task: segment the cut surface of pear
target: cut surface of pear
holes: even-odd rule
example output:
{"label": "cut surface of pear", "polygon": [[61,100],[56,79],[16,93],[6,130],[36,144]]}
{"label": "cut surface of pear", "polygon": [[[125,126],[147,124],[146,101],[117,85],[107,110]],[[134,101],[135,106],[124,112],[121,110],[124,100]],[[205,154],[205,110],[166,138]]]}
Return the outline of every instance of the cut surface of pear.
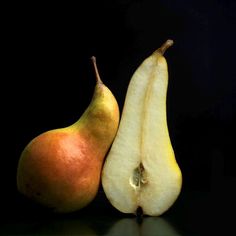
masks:
{"label": "cut surface of pear", "polygon": [[115,136],[118,127],[119,119],[119,110],[117,102],[111,91],[104,85],[99,76],[96,64],[95,57],[92,57],[94,67],[97,80],[92,100],[87,109],[75,123],[64,128],[60,128],[48,131],[41,134],[36,137],[26,146],[21,155],[19,160],[17,172],[17,185],[19,192],[36,202],[52,209],[57,212],[70,212],[78,210],[89,204],[96,196],[100,182],[100,176],[103,163],[106,154]]}
{"label": "cut surface of pear", "polygon": [[167,125],[166,102],[168,83],[168,71],[166,59],[163,55],[166,49],[173,44],[173,40],[167,40],[161,47],[144,60],[142,64],[137,68],[130,81],[128,88],[117,134],[105,161],[102,174],[102,185],[105,193],[108,199],[113,206],[120,211],[126,213],[136,213],[137,208],[141,208],[144,214],[152,216],[157,216],[162,214],[171,207],[176,200],[181,190],[182,182],[182,176],[181,171],[176,161],[169,134]]}

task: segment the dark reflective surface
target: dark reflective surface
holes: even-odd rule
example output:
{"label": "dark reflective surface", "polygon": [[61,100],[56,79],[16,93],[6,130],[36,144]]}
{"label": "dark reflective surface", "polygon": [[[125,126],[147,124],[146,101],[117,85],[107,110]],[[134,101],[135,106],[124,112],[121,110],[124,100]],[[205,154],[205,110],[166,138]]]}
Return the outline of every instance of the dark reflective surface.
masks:
{"label": "dark reflective surface", "polygon": [[6,228],[2,233],[6,235],[71,235],[99,235],[116,236],[125,235],[129,236],[138,235],[159,235],[174,236],[183,235],[169,222],[164,218],[153,217],[149,217],[144,219],[141,225],[137,223],[136,218],[111,219],[105,218],[103,219],[107,221],[101,221],[93,219],[88,220],[78,219],[53,219],[38,223],[36,222],[22,222],[22,224],[8,225],[8,229]]}
{"label": "dark reflective surface", "polygon": [[182,193],[174,206],[168,211],[160,217],[149,217],[145,216],[137,220],[135,215],[123,214],[115,210],[107,201],[102,192],[100,192],[94,201],[86,208],[74,213],[68,214],[55,214],[34,204],[29,202],[20,196],[15,200],[15,204],[5,212],[5,216],[1,223],[3,223],[0,229],[0,235],[89,235],[102,235],[123,236],[140,235],[175,236],[208,235],[208,232],[212,232],[211,222],[213,218],[212,203],[214,202],[211,194],[207,192],[200,192]]}

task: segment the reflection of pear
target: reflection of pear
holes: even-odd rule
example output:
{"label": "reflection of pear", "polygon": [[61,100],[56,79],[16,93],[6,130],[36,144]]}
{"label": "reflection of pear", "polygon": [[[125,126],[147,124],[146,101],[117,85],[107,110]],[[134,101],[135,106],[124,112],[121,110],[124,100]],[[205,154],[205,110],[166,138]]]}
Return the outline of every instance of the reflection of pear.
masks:
{"label": "reflection of pear", "polygon": [[124,218],[126,219],[117,220],[119,221],[115,222],[111,228],[106,236],[139,236],[140,234],[140,230],[139,226],[134,218]]}
{"label": "reflection of pear", "polygon": [[181,171],[176,161],[168,130],[166,108],[166,99],[168,84],[168,72],[166,59],[163,55],[166,49],[173,44],[173,40],[167,40],[164,44],[145,60],[138,68],[131,79],[127,92],[124,106],[118,131],[108,155],[106,159],[102,173],[102,184],[106,195],[111,204],[120,211],[126,213],[135,213],[137,209],[142,208],[144,215],[157,216],[162,214],[166,211],[173,205],[180,193],[182,184],[182,176]]}
{"label": "reflection of pear", "polygon": [[142,225],[141,226],[141,231],[143,236],[154,236],[158,235],[163,236],[179,236],[182,234],[177,233],[176,229],[166,220],[164,218],[158,217],[147,217],[149,218],[145,218]]}
{"label": "reflection of pear", "polygon": [[87,222],[76,219],[62,219],[60,220],[54,220],[50,221],[45,224],[41,225],[39,225],[39,227],[34,228],[34,232],[32,229],[30,233],[40,235],[55,235],[62,236],[60,235],[66,236],[75,235],[79,235],[88,236],[86,235],[92,236],[96,236],[97,235],[93,229],[89,226]]}
{"label": "reflection of pear", "polygon": [[52,235],[57,236],[73,236],[71,235],[80,236],[96,236],[97,234],[94,229],[90,226],[90,220],[74,219],[66,218],[68,219],[44,219],[46,220],[38,219],[37,222],[35,218],[34,217],[33,221],[28,219],[28,220],[24,219],[22,222],[19,218],[19,222],[14,224],[14,228],[12,224],[6,224],[2,227],[0,227],[0,235],[17,235],[32,236],[34,235],[41,236],[39,235],[46,236]]}
{"label": "reflection of pear", "polygon": [[117,102],[111,91],[103,84],[99,76],[94,56],[93,61],[97,80],[92,100],[90,104],[78,121],[68,127],[51,130],[43,133],[36,137],[26,146],[21,155],[18,166],[17,175],[17,187],[20,192],[34,201],[53,209],[58,212],[69,212],[81,209],[90,203],[96,196],[100,182],[100,174],[105,156],[115,136],[117,130],[119,119],[119,110]]}
{"label": "reflection of pear", "polygon": [[157,217],[147,217],[149,218],[144,218],[140,226],[134,218],[128,218],[117,221],[111,228],[106,236],[134,236],[132,235],[139,236],[181,236],[169,222],[163,218]]}

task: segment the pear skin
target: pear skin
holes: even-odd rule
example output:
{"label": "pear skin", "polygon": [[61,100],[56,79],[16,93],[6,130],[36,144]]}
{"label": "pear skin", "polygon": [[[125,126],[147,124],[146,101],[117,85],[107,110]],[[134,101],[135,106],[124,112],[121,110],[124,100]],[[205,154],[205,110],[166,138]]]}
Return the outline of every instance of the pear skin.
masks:
{"label": "pear skin", "polygon": [[19,160],[17,172],[17,185],[19,192],[36,202],[54,210],[56,212],[70,212],[78,210],[88,205],[96,196],[100,182],[101,171],[104,159],[109,148],[116,134],[119,121],[119,108],[116,100],[113,94],[103,83],[100,78],[96,64],[95,56],[92,59],[96,76],[96,84],[92,100],[88,107],[77,122],[67,127],[51,130],[43,133],[36,137],[26,146],[21,155]]}

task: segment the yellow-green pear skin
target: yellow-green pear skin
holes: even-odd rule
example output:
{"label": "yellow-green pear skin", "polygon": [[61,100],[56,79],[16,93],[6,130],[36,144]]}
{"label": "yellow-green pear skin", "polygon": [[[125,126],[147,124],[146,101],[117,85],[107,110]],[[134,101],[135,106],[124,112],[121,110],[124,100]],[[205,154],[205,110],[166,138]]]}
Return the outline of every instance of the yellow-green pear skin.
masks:
{"label": "yellow-green pear skin", "polygon": [[17,172],[17,185],[19,192],[36,202],[53,209],[56,212],[70,212],[78,210],[88,205],[95,197],[98,190],[103,162],[107,152],[116,134],[119,121],[119,108],[115,98],[111,91],[104,85],[99,76],[96,64],[95,57],[92,57],[94,67],[97,80],[92,100],[88,107],[77,122],[67,127],[60,128],[45,132],[36,137],[26,146],[21,155],[19,160]]}
{"label": "yellow-green pear skin", "polygon": [[168,72],[167,61],[163,55],[167,48],[173,44],[173,40],[167,40],[163,45],[143,61],[143,63],[137,68],[130,81],[126,95],[125,101],[117,134],[105,161],[102,176],[102,185],[105,193],[109,201],[115,208],[124,213],[132,213],[136,214],[137,209],[142,209],[144,215],[155,216],[159,216],[169,209],[174,203],[178,197],[181,191],[182,181],[182,173],[176,161],[169,134],[167,125],[166,102],[168,83]]}

